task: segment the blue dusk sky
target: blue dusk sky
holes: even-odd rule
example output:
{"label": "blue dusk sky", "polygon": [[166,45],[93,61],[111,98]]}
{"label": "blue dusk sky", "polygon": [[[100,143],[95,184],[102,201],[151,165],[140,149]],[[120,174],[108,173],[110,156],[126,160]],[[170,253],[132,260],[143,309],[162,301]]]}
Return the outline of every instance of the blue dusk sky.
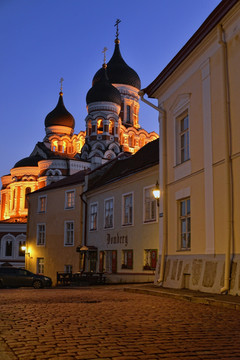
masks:
{"label": "blue dusk sky", "polygon": [[[117,18],[121,19],[119,30],[120,47],[123,58],[140,76],[143,88],[149,85],[183,46],[220,2],[219,0],[88,0],[0,0],[0,110],[1,132],[0,151],[1,155],[0,176],[6,175],[18,160],[30,155],[36,143],[43,140],[45,134],[44,121],[46,116],[57,104],[60,88],[59,79],[63,77],[63,95],[65,106],[75,119],[75,133],[85,129],[86,105],[86,95],[91,86],[92,78],[103,62],[102,48],[108,47],[106,55],[108,62],[114,50],[115,30],[114,24]],[[140,101],[140,125],[148,131],[158,131],[158,113]]]}

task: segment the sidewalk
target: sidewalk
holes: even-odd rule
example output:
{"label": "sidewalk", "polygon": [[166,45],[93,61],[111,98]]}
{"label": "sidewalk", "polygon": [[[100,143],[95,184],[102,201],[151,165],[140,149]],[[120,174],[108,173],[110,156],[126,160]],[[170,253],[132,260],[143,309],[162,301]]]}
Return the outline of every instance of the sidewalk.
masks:
{"label": "sidewalk", "polygon": [[182,300],[209,305],[237,310],[240,311],[240,296],[218,294],[204,293],[199,291],[195,291],[186,289],[179,289],[165,288],[158,286],[152,284],[133,284],[124,286],[124,291],[128,292],[145,294],[154,296],[169,297],[180,300]]}

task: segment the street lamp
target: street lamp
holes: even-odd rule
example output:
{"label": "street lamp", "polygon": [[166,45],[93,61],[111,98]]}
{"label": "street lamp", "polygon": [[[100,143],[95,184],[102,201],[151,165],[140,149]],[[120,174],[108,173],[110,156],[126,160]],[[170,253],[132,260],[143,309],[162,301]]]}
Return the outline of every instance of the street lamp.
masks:
{"label": "street lamp", "polygon": [[155,188],[153,190],[153,195],[154,197],[157,201],[157,205],[159,208],[159,203],[160,195],[161,195],[160,193],[159,184],[157,180]]}

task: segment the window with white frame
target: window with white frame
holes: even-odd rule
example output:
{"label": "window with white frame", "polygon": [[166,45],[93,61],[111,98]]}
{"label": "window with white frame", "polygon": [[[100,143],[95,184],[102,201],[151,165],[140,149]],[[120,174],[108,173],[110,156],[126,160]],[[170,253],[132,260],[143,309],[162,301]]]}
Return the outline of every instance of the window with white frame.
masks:
{"label": "window with white frame", "polygon": [[131,193],[127,193],[129,194],[124,194],[122,197],[122,225],[132,225],[133,223],[133,194]]}
{"label": "window with white frame", "polygon": [[44,274],[44,258],[37,258],[37,273],[40,274]]}
{"label": "window with white frame", "polygon": [[157,220],[157,204],[156,199],[155,199],[153,194],[153,190],[155,187],[153,184],[152,186],[145,188],[144,189],[144,221],[145,223],[152,222],[156,222]]}
{"label": "window with white frame", "polygon": [[19,240],[18,243],[18,256],[20,257],[24,257],[25,255],[25,251],[26,241],[24,240]]}
{"label": "window with white frame", "polygon": [[38,212],[41,213],[45,213],[46,211],[47,198],[45,194],[44,196],[39,196],[38,199]]}
{"label": "window with white frame", "polygon": [[65,232],[64,241],[64,245],[67,246],[73,246],[74,244],[74,222],[72,221],[65,221],[65,229],[64,234]]}
{"label": "window with white frame", "polygon": [[104,202],[104,228],[113,228],[113,198],[109,198],[111,199],[106,199]]}
{"label": "window with white frame", "polygon": [[97,203],[93,203],[91,204],[90,205],[90,231],[98,230],[97,229],[97,223],[98,209],[98,205]]}
{"label": "window with white frame", "polygon": [[43,224],[37,224],[37,245],[45,245],[46,233],[46,225],[42,223]]}
{"label": "window with white frame", "polygon": [[65,209],[73,209],[75,206],[75,190],[70,190],[65,192]]}
{"label": "window with white frame", "polygon": [[190,198],[185,198],[187,199],[180,200],[179,203],[179,236],[180,250],[190,250],[191,248],[191,207]]}
{"label": "window with white frame", "polygon": [[177,152],[176,156],[177,160],[177,164],[181,164],[188,160],[189,160],[190,156],[189,147],[189,116],[187,111],[185,111],[185,112],[176,118],[176,129],[177,133],[176,137],[177,143],[177,147],[176,145]]}

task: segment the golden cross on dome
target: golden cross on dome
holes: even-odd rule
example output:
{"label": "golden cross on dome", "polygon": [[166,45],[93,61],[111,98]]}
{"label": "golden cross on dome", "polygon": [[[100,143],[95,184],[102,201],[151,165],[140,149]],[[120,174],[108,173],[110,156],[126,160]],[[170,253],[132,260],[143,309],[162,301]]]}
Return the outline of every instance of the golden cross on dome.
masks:
{"label": "golden cross on dome", "polygon": [[116,26],[116,38],[118,41],[119,31],[119,27],[118,26],[121,21],[120,19],[117,19],[115,25],[113,26]]}
{"label": "golden cross on dome", "polygon": [[64,80],[61,76],[59,83],[60,81],[61,86],[60,89],[61,93],[63,88],[62,85],[62,84]]}
{"label": "golden cross on dome", "polygon": [[106,64],[106,51],[108,50],[105,46],[102,52],[104,55],[104,64]]}

